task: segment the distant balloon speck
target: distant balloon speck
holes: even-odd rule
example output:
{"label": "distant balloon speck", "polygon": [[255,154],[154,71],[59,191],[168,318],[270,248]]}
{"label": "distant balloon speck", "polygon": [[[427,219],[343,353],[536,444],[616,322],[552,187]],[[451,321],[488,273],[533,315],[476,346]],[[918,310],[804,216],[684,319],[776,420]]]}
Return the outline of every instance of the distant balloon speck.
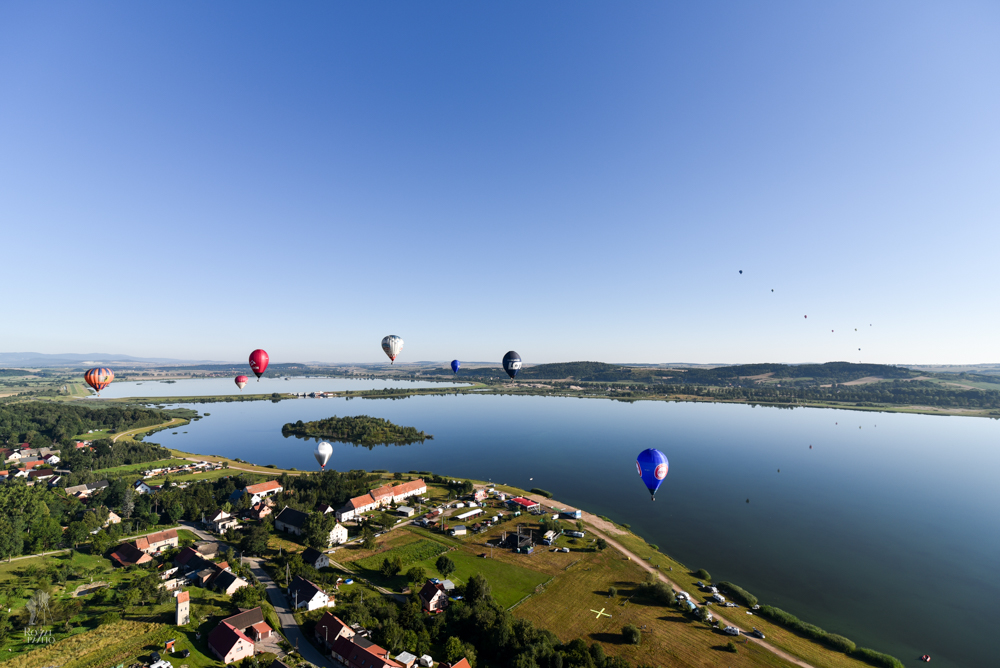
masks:
{"label": "distant balloon speck", "polygon": [[739,274],[741,274],[742,276],[743,271],[741,270],[739,270]]}
{"label": "distant balloon speck", "polygon": [[748,499],[746,499],[746,503],[749,504],[750,500]]}

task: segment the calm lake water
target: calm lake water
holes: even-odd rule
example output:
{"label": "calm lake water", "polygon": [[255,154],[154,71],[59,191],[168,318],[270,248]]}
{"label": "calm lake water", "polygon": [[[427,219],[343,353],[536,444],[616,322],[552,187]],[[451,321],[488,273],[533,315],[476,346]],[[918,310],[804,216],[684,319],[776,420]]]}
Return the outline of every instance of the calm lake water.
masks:
{"label": "calm lake water", "polygon": [[[389,400],[304,399],[190,406],[211,416],[182,429],[188,433],[157,432],[150,440],[189,452],[237,457],[259,464],[314,470],[313,442],[281,437],[283,423],[342,415],[370,414],[434,434],[434,440],[402,447],[361,448],[337,443],[329,466],[336,469],[424,470],[550,490],[558,499],[623,523],[691,568],[707,568],[716,580],[730,580],[805,620],[916,665],[916,656],[931,653],[935,666],[998,666],[993,635],[1000,619],[994,603],[1000,598],[1000,488],[996,478],[1000,465],[1000,423],[994,420],[798,408],[794,410],[739,405],[644,402],[632,404],[596,399],[470,395],[450,395]],[[646,447],[658,447],[670,458],[670,473],[653,503],[635,472],[635,456]],[[189,382],[160,386],[195,394]]]}

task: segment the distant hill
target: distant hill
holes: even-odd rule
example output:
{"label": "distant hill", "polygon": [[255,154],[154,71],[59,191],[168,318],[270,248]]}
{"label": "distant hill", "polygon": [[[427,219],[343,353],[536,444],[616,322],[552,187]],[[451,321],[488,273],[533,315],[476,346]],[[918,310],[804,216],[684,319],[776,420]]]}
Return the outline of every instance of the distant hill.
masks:
{"label": "distant hill", "polygon": [[572,362],[568,363],[544,364],[522,369],[517,380],[551,380],[568,379],[586,382],[624,382],[717,385],[751,383],[758,379],[807,379],[818,384],[841,383],[872,377],[887,379],[911,378],[920,375],[915,371],[897,366],[873,364],[855,364],[844,362],[794,365],[771,363],[725,366],[713,368],[693,368],[675,369],[625,366],[594,362]]}
{"label": "distant hill", "polygon": [[120,354],[95,353],[83,354],[72,353],[56,354],[47,354],[34,352],[6,353],[0,352],[0,367],[59,367],[104,364],[188,364],[214,363],[210,361],[194,361],[165,358],[143,358]]}

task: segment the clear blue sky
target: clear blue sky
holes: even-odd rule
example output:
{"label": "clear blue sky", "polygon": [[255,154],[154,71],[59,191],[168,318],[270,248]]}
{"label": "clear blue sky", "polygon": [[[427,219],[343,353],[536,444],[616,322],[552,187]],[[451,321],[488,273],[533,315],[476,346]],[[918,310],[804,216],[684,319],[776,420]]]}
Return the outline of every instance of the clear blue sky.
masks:
{"label": "clear blue sky", "polygon": [[394,332],[406,340],[401,360],[493,360],[514,348],[527,361],[697,362],[830,361],[955,363],[1000,362],[997,251],[1000,239],[1000,5],[996,2],[794,2],[206,3],[7,2],[0,6],[0,202],[3,351],[99,352],[240,361],[256,346],[269,350],[273,361],[381,361],[380,338]]}

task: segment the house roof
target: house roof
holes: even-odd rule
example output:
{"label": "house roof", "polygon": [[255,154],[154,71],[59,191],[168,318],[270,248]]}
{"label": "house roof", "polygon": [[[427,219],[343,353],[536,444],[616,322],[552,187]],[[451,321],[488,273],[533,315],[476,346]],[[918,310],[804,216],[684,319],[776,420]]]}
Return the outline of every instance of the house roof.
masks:
{"label": "house roof", "polygon": [[86,484],[87,489],[92,491],[105,488],[109,486],[108,480],[103,480],[95,482]]}
{"label": "house roof", "polygon": [[423,479],[419,479],[396,485],[393,489],[394,495],[398,495],[402,493],[409,493],[427,487]]}
{"label": "house roof", "polygon": [[295,596],[296,592],[298,601],[310,601],[314,599],[317,594],[324,595],[326,594],[320,587],[300,576],[295,576],[292,581],[288,589],[288,596],[291,598]]}
{"label": "house roof", "polygon": [[235,574],[229,571],[222,571],[213,579],[213,584],[224,590],[228,590],[233,584],[244,583],[239,587],[246,586],[247,582]]}
{"label": "house roof", "polygon": [[223,619],[222,622],[229,624],[235,628],[244,629],[249,628],[258,623],[265,621],[260,606],[252,609],[242,611],[236,615]]}
{"label": "house roof", "polygon": [[345,504],[356,510],[365,507],[378,503],[371,493],[352,498]]}
{"label": "house roof", "polygon": [[[317,637],[335,637],[345,628],[350,628],[346,623],[332,613],[326,612],[320,620],[316,623],[315,632]],[[323,628],[329,629],[324,634]]]}
{"label": "house roof", "polygon": [[168,529],[163,531],[149,534],[146,538],[150,544],[158,543],[173,539],[177,539],[178,537],[176,530],[172,529]]}
{"label": "house roof", "polygon": [[389,496],[393,496],[393,486],[388,484],[372,490],[370,492],[371,497],[376,500]]}
{"label": "house roof", "polygon": [[309,514],[287,507],[286,506],[275,518],[275,522],[281,522],[298,528],[302,528]]}
{"label": "house roof", "polygon": [[302,552],[302,558],[304,562],[313,565],[324,554],[311,547]]}
{"label": "house roof", "polygon": [[210,634],[208,640],[209,645],[217,651],[221,656],[226,656],[239,641],[243,640],[253,645],[253,641],[242,632],[242,630],[235,627],[223,620]]}
{"label": "house roof", "polygon": [[187,602],[190,600],[190,595],[188,591],[182,591],[178,593],[178,594],[176,599],[178,603]]}
{"label": "house roof", "polygon": [[272,630],[270,626],[265,622],[259,622],[252,625],[251,629],[252,628],[260,634],[262,635],[268,633]]}
{"label": "house roof", "polygon": [[275,480],[271,480],[266,482],[247,486],[244,490],[249,494],[259,494],[283,489],[281,485]]}
{"label": "house roof", "polygon": [[464,658],[464,657],[457,662],[450,664],[450,668],[471,668],[471,666],[467,660],[468,659]]}
{"label": "house roof", "polygon": [[438,592],[443,592],[444,588],[442,584],[428,581],[422,588],[419,593],[420,598],[425,601],[431,601]]}
{"label": "house roof", "polygon": [[360,642],[356,643],[349,639],[340,636],[334,643],[332,649],[334,653],[344,657],[347,661],[349,666],[359,668],[398,668],[401,664],[387,658],[387,652],[379,646],[366,642],[367,647],[363,646]]}
{"label": "house roof", "polygon": [[111,558],[124,566],[129,566],[139,564],[146,563],[152,560],[150,556],[141,551],[131,544],[127,543],[123,543],[116,548],[111,554]]}

